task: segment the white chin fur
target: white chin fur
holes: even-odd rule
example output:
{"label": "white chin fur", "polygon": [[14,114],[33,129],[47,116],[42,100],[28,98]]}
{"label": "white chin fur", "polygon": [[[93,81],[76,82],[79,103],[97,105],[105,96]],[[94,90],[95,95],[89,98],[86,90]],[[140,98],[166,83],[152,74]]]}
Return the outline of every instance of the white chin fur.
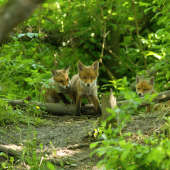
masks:
{"label": "white chin fur", "polygon": [[[96,80],[95,80],[91,83],[86,83],[84,82],[80,79],[81,84],[82,84],[87,87],[91,87],[91,86],[95,84],[96,86]],[[88,86],[87,84],[88,84],[90,85]]]}

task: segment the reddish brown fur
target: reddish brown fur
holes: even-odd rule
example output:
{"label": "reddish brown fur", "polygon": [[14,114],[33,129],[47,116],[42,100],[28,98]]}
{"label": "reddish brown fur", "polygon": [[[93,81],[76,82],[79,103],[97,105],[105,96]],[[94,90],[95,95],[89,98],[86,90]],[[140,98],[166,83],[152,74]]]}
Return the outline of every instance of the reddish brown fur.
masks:
{"label": "reddish brown fur", "polygon": [[[138,75],[136,77],[136,84],[137,82],[136,87],[136,91],[139,96],[140,97],[144,97],[144,95],[148,93],[151,94],[157,93],[158,92],[154,90],[154,77],[152,77],[148,80],[146,80],[140,79]],[[151,107],[150,105],[146,107],[146,112],[150,112],[151,111]]]}
{"label": "reddish brown fur", "polygon": [[[63,86],[67,86],[69,83],[69,78],[68,74],[64,72],[62,74],[61,69],[59,73],[59,71],[60,70],[56,71],[60,74],[57,75],[57,74],[54,76],[53,77],[54,81],[57,82],[57,83],[62,85]],[[61,83],[61,81],[62,81],[62,82]]]}
{"label": "reddish brown fur", "polygon": [[[83,67],[81,72],[81,69],[79,72],[79,78],[85,83],[90,84],[97,78],[98,74],[98,69],[95,69],[94,71],[93,67],[89,66],[85,66],[84,65],[80,66]],[[93,80],[92,78],[93,76]]]}
{"label": "reddish brown fur", "polygon": [[[148,84],[148,81],[146,80],[141,80],[136,86],[136,88],[138,92],[139,93],[144,94],[150,92],[152,89],[153,91],[153,85],[152,84]],[[152,92],[151,94],[153,94]],[[147,90],[144,90],[145,89]]]}
{"label": "reddish brown fur", "polygon": [[[62,100],[65,104],[69,104],[70,102],[65,98],[64,94],[70,93],[69,92],[69,75],[68,77],[69,71],[69,67],[66,68],[61,70],[51,70],[52,76],[53,77],[49,80],[53,80],[53,81],[49,83],[49,87],[47,89],[44,84],[42,87],[42,90],[45,90],[45,99],[47,103],[57,103],[61,101]],[[54,86],[56,87],[55,89],[50,86]]]}
{"label": "reddish brown fur", "polygon": [[78,64],[79,74],[73,76],[73,77],[71,81],[72,90],[73,94],[70,97],[76,105],[76,115],[80,115],[81,113],[81,106],[82,100],[85,96],[91,104],[91,102],[92,102],[95,108],[100,115],[102,111],[101,110],[99,102],[97,95],[97,87],[96,82],[98,75],[98,65],[99,65],[98,61],[96,61],[90,66],[85,66],[80,62],[78,62]]}

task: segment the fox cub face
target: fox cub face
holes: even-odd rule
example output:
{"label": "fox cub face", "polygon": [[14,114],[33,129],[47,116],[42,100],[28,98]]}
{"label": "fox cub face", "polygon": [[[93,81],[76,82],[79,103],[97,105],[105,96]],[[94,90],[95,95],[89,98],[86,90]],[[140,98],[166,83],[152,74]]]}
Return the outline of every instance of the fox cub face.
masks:
{"label": "fox cub face", "polygon": [[79,77],[81,81],[81,84],[82,82],[85,86],[89,87],[92,86],[93,83],[95,83],[98,75],[98,71],[99,65],[98,61],[95,61],[91,66],[87,66],[83,65],[79,60],[78,65],[78,67]]}
{"label": "fox cub face", "polygon": [[139,79],[141,78],[137,75],[136,78],[136,84],[137,82],[136,87],[136,91],[139,97],[144,97],[144,95],[148,93],[151,94],[154,90],[154,77],[152,77],[148,80]]}
{"label": "fox cub face", "polygon": [[61,70],[51,70],[52,75],[54,82],[55,83],[60,86],[66,89],[70,86],[70,81],[68,76],[69,72],[69,70],[70,66],[67,67]]}

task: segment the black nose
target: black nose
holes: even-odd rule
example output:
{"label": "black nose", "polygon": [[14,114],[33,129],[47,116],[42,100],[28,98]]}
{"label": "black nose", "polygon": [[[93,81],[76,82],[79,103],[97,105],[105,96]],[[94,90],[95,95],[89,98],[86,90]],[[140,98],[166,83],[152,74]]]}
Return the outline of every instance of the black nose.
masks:
{"label": "black nose", "polygon": [[139,94],[138,94],[140,98],[141,96],[140,92]]}
{"label": "black nose", "polygon": [[87,86],[90,86],[90,84],[87,84]]}
{"label": "black nose", "polygon": [[69,86],[66,86],[67,89]]}

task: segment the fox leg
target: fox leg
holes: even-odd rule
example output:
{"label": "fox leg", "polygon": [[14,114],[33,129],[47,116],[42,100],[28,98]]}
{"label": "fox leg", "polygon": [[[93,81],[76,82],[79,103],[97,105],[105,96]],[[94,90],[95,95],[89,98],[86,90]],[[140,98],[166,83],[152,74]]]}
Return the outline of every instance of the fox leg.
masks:
{"label": "fox leg", "polygon": [[94,96],[91,96],[91,100],[97,112],[101,115],[102,115],[102,111],[100,105],[98,98]]}
{"label": "fox leg", "polygon": [[54,97],[57,98],[58,98],[63,101],[66,105],[69,104],[70,104],[70,103],[62,93],[53,93]]}
{"label": "fox leg", "polygon": [[77,95],[76,100],[76,116],[80,116],[81,114],[81,105],[83,97],[79,95]]}
{"label": "fox leg", "polygon": [[73,96],[77,96],[71,93],[68,93],[69,98],[71,99],[74,104],[76,104],[76,97]]}
{"label": "fox leg", "polygon": [[46,103],[55,103],[55,98],[54,97],[50,95],[46,95],[45,99],[46,101]]}

